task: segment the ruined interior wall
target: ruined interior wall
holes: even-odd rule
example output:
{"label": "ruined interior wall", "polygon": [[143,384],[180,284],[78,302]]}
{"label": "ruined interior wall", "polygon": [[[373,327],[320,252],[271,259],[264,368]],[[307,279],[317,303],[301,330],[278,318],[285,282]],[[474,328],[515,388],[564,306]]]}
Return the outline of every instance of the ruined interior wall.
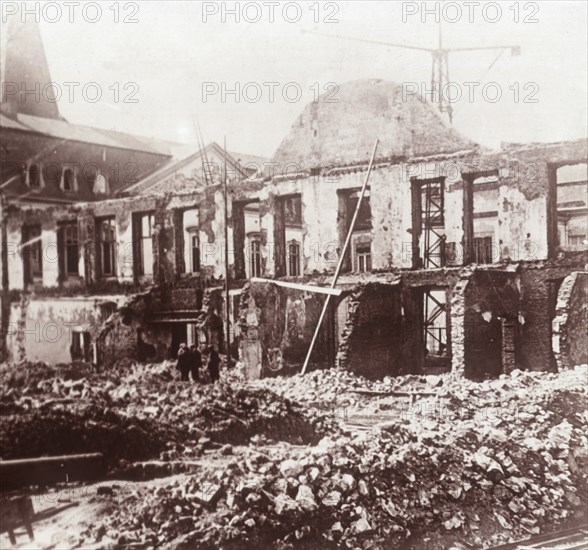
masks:
{"label": "ruined interior wall", "polygon": [[[514,354],[503,355],[502,319],[517,322],[520,310],[520,281],[516,271],[475,270],[465,287],[463,315],[465,332],[464,347],[465,377],[479,379],[498,376],[503,372],[512,371],[515,367]],[[503,364],[506,358],[509,364]]]}
{"label": "ruined interior wall", "polygon": [[[306,273],[310,274],[314,272],[323,273],[324,271],[333,272],[336,267],[337,259],[337,250],[340,246],[338,231],[338,204],[337,189],[341,189],[341,182],[336,180],[333,184],[321,186],[318,178],[310,178],[302,181],[302,204],[304,239],[305,244],[303,252],[306,269]],[[356,179],[347,178],[347,183],[349,187],[361,185]]]}
{"label": "ruined interior wall", "polygon": [[165,359],[168,345],[168,338],[171,339],[168,327],[156,328],[149,325],[149,315],[152,310],[152,293],[148,291],[143,293],[127,297],[117,303],[117,309],[99,328],[94,337],[98,351],[98,361],[100,365],[109,366],[121,361],[127,360],[134,361],[141,355],[147,360],[160,360]]}
{"label": "ruined interior wall", "polygon": [[398,374],[401,356],[400,356],[402,332],[401,325],[401,299],[399,285],[392,285],[369,284],[361,287],[351,297],[352,304],[349,309],[353,314],[349,316],[340,345],[345,351],[338,355],[338,365],[370,379],[380,379],[386,376],[394,376]]}
{"label": "ruined interior wall", "polygon": [[588,363],[588,272],[574,272],[566,277],[562,283],[558,295],[556,310],[556,316],[553,322],[553,346],[558,369],[572,368],[576,365]]}
{"label": "ruined interior wall", "polygon": [[[337,191],[361,188],[366,174],[366,166],[325,173],[323,176],[305,178],[302,182],[302,204],[304,236],[304,272],[311,275],[315,270],[322,274],[325,270],[331,273],[335,268],[345,235],[339,231],[340,222],[338,209],[339,199]],[[410,239],[411,213],[410,184],[401,165],[376,167],[372,172],[368,183],[370,194],[370,205],[372,213],[371,249],[373,270],[384,270],[396,267],[410,267]]]}
{"label": "ruined interior wall", "polygon": [[[260,374],[271,376],[281,372],[298,371],[303,362],[322,308],[324,296],[314,293],[259,283],[251,283],[243,292],[241,303],[241,334],[248,334],[241,342],[241,358],[248,361],[261,362]],[[321,361],[325,349],[319,342],[313,355],[313,361]]]}
{"label": "ruined interior wall", "polygon": [[556,312],[550,310],[549,295],[549,281],[563,279],[578,268],[577,261],[569,265],[563,261],[560,265],[556,262],[548,265],[526,265],[521,270],[522,292],[521,307],[525,323],[520,328],[520,347],[519,356],[522,367],[529,370],[552,370],[556,368],[555,359],[552,348],[552,320]]}
{"label": "ruined interior wall", "polygon": [[[7,331],[7,345],[10,361],[43,361],[49,364],[71,361],[71,331],[90,332],[93,338],[97,334],[103,321],[98,303],[100,299],[96,297],[91,297],[32,299],[27,294],[18,302],[12,303],[9,324]],[[119,303],[123,301],[123,296],[109,296],[107,300]]]}
{"label": "ruined interior wall", "polygon": [[384,169],[377,169],[370,177],[370,205],[372,212],[372,266],[374,270],[384,270],[396,267],[411,268],[412,258],[411,252],[412,244],[412,238],[410,233],[411,223],[411,200],[410,183],[403,165],[393,165]]}

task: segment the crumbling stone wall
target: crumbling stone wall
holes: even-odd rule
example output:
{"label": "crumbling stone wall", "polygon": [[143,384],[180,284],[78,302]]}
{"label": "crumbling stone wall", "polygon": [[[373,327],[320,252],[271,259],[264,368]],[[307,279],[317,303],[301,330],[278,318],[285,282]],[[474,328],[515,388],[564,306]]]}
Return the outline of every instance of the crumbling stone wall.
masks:
{"label": "crumbling stone wall", "polygon": [[515,270],[504,271],[485,269],[477,269],[472,273],[464,290],[464,351],[465,377],[479,379],[487,377],[498,377],[501,373],[512,371],[515,366],[513,339],[520,311],[520,280]]}
{"label": "crumbling stone wall", "polygon": [[552,349],[552,321],[555,316],[555,309],[556,299],[550,295],[550,286],[553,293],[553,281],[563,281],[569,274],[582,268],[586,261],[586,254],[578,254],[556,261],[536,263],[526,263],[521,266],[521,277],[522,287],[521,306],[522,320],[520,328],[520,336],[518,357],[522,368],[530,370],[556,370],[557,366],[555,357]]}
{"label": "crumbling stone wall", "polygon": [[572,368],[576,365],[588,363],[588,272],[574,272],[566,277],[562,283],[559,291],[553,327],[553,347],[558,369]]}
{"label": "crumbling stone wall", "polygon": [[[80,296],[60,299],[42,298],[35,298],[29,293],[22,293],[19,301],[12,304],[9,322],[6,331],[8,359],[15,362],[25,361],[43,361],[49,364],[71,362],[72,331],[88,332],[93,339],[99,332],[103,321],[99,303],[101,298]],[[117,303],[122,302],[123,296],[108,296],[109,301]]]}
{"label": "crumbling stone wall", "polygon": [[[243,288],[241,301],[240,330],[243,336],[240,349],[242,359],[248,358],[253,364],[261,358],[260,376],[272,376],[278,373],[298,372],[303,362],[322,308],[324,297],[316,293],[281,287],[272,284],[252,283]],[[319,340],[311,361],[319,364],[325,357],[325,343]]]}
{"label": "crumbling stone wall", "polygon": [[450,303],[451,327],[451,355],[452,368],[451,372],[453,376],[465,376],[465,349],[466,345],[465,326],[466,297],[465,293],[472,271],[469,269],[464,269],[455,285],[453,285]]}
{"label": "crumbling stone wall", "polygon": [[109,366],[125,360],[136,360],[140,354],[146,360],[160,360],[166,358],[167,342],[162,333],[166,333],[166,328],[160,327],[155,331],[149,324],[149,315],[152,310],[153,290],[148,291],[128,297],[107,320],[106,318],[94,336],[98,354],[98,364],[105,366]]}
{"label": "crumbling stone wall", "polygon": [[359,287],[351,294],[347,323],[339,346],[338,365],[368,378],[378,379],[387,375],[392,376],[397,375],[399,370],[402,332],[401,325],[402,320],[400,303],[401,298],[399,285],[387,285],[370,283]]}

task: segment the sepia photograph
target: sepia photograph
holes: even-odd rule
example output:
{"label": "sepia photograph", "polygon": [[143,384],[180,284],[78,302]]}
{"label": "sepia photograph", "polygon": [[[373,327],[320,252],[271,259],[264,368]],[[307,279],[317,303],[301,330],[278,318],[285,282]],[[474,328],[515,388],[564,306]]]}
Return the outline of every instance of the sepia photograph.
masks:
{"label": "sepia photograph", "polygon": [[584,0],[415,1],[393,0],[200,1],[194,0],[0,1],[0,550],[588,550],[588,2]]}

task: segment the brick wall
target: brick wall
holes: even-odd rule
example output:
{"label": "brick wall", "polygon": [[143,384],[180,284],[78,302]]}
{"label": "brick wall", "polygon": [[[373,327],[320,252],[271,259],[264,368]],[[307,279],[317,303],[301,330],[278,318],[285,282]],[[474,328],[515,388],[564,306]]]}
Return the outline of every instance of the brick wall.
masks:
{"label": "brick wall", "polygon": [[553,324],[553,346],[558,369],[570,368],[576,365],[588,363],[588,272],[574,272],[565,278],[560,287]]}

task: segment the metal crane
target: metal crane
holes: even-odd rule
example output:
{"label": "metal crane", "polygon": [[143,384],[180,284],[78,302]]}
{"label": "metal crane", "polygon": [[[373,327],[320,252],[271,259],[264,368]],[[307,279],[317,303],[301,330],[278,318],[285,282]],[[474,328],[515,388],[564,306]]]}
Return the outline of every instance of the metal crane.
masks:
{"label": "metal crane", "polygon": [[489,70],[502,54],[504,50],[511,49],[511,56],[518,56],[521,52],[520,46],[516,45],[472,47],[452,48],[444,48],[443,46],[441,25],[439,25],[438,44],[438,48],[431,48],[366,39],[318,32],[314,31],[301,31],[305,33],[368,43],[400,48],[430,52],[432,57],[431,90],[435,92],[437,97],[437,105],[440,112],[448,114],[450,123],[453,121],[453,109],[450,102],[444,97],[443,90],[444,85],[449,82],[449,52],[457,52],[481,50],[501,50],[498,56],[489,67]]}

